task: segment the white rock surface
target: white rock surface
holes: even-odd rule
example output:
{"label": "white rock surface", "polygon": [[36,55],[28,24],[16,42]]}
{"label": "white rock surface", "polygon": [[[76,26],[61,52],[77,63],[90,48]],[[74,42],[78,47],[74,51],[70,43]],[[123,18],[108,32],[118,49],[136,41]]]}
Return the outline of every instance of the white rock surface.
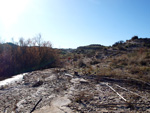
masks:
{"label": "white rock surface", "polygon": [[62,97],[58,96],[60,97],[56,97],[51,101],[50,106],[45,106],[41,108],[42,109],[32,112],[35,113],[72,113],[71,109],[65,106],[67,105],[72,102],[66,97]]}
{"label": "white rock surface", "polygon": [[21,74],[14,76],[11,78],[6,79],[2,81],[0,81],[0,86],[12,84],[16,82],[22,81],[23,77],[24,76],[28,73],[24,73],[22,74]]}

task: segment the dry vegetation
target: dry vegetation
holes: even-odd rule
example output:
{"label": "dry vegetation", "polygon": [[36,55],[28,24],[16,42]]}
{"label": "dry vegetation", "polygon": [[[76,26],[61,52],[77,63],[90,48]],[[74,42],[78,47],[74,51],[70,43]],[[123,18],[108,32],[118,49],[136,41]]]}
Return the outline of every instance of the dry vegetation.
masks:
{"label": "dry vegetation", "polygon": [[20,38],[19,42],[17,45],[12,43],[0,44],[0,76],[1,79],[7,77],[9,77],[16,74],[21,73],[37,70],[42,69],[48,68],[55,67],[59,65],[59,56],[57,51],[52,48],[50,42],[42,42],[41,40],[41,36],[39,35],[38,37],[31,39],[25,40],[22,38]]}
{"label": "dry vegetation", "polygon": [[[112,83],[121,84],[125,87],[130,88],[131,92],[135,92],[140,91],[145,92],[149,92],[150,88],[150,49],[147,47],[139,47],[135,46],[135,48],[121,49],[126,47],[121,47],[121,45],[122,41],[119,45],[120,46],[111,47],[107,47],[107,49],[99,50],[95,50],[95,53],[91,50],[87,52],[83,53],[82,52],[78,53],[79,52],[69,53],[65,54],[65,56],[61,58],[63,59],[64,57],[66,71],[67,70],[69,70],[69,73],[76,75],[82,76],[91,80],[91,83],[99,84],[102,82],[108,82],[114,84]],[[122,106],[118,103],[113,105],[106,104],[99,105],[99,102],[95,104],[92,104],[92,100],[94,100],[93,95],[97,93],[91,93],[88,91],[81,91],[76,97],[73,101],[74,103],[72,104],[73,108],[72,109],[78,110],[80,111],[80,107],[77,109],[77,105],[83,106],[83,112],[85,108],[86,109],[93,110],[87,107],[87,105],[94,105],[94,106],[98,105],[100,106],[98,107],[103,107],[108,109],[115,108],[114,106]],[[138,95],[133,94],[125,96],[125,91],[124,87],[121,91],[118,87],[118,90],[127,100],[123,106],[127,106],[124,108],[129,108],[131,112],[132,111],[137,110],[138,106],[136,103],[138,103],[141,97]],[[100,54],[100,56],[105,56],[103,57],[98,57],[97,58],[98,54]],[[106,53],[111,53],[108,55],[104,53]],[[112,53],[108,50],[111,49]],[[113,87],[117,88],[116,86],[111,86]],[[139,104],[140,107],[143,104]],[[115,48],[115,51],[112,50]],[[143,105],[145,107],[146,105],[147,104]]]}
{"label": "dry vegetation", "polygon": [[[40,73],[40,71],[30,73],[24,77],[25,83],[27,83],[31,86],[26,88],[31,91],[36,91],[36,88],[42,91],[41,95],[38,94],[39,97],[45,94],[46,98],[45,102],[49,102],[48,97],[50,93],[59,94],[62,96],[62,94],[69,95],[68,97],[72,102],[68,105],[72,110],[80,112],[94,112],[99,111],[106,112],[106,110],[112,112],[117,111],[121,112],[138,111],[148,111],[149,107],[150,75],[150,49],[146,47],[137,46],[136,44],[128,46],[128,43],[120,41],[111,47],[107,47],[98,45],[91,45],[88,47],[82,47],[78,49],[74,50],[68,49],[59,51],[52,48],[50,42],[41,42],[40,37],[35,38],[37,39],[30,39],[25,42],[22,38],[17,45],[12,44],[0,45],[0,66],[2,67],[0,70],[0,75],[5,75],[9,76],[13,74],[42,69],[54,67],[60,67],[50,70],[46,70]],[[138,42],[138,37],[133,37],[131,41],[137,40]],[[15,102],[14,109],[17,109]],[[24,88],[26,85],[21,86]],[[3,86],[2,89],[6,89]],[[24,93],[26,98],[26,93],[22,92]],[[27,94],[31,95],[31,92]],[[45,104],[43,101],[43,105],[47,105]],[[20,94],[20,92],[17,93]]]}
{"label": "dry vegetation", "polygon": [[[117,51],[115,55],[111,54],[106,56],[106,57],[101,58],[97,58],[97,54],[100,53],[102,57],[102,55],[109,52],[110,51],[106,50],[110,48],[107,47],[107,49],[103,49],[99,50],[95,50],[95,52],[91,50],[86,53],[79,52],[69,53],[63,58],[67,59],[65,61],[67,62],[65,67],[71,71],[72,73],[77,72],[81,75],[86,75],[90,76],[93,75],[98,78],[96,79],[101,79],[102,77],[106,77],[118,79],[123,79],[136,81],[144,83],[149,84],[150,78],[150,49],[147,47],[137,47],[132,50],[131,51],[129,47],[128,49],[130,50],[124,50],[117,49]],[[115,48],[120,48],[122,43],[124,42],[120,42],[118,47],[116,44]],[[68,60],[69,56],[71,60]]]}
{"label": "dry vegetation", "polygon": [[146,49],[141,48],[143,49],[140,49],[131,53],[124,54],[120,56],[115,58],[116,59],[112,59],[112,61],[110,65],[113,69],[118,69],[123,71],[120,72],[125,72],[119,77],[128,77],[137,79],[145,81],[145,82],[149,82],[150,80],[150,50],[145,48]]}
{"label": "dry vegetation", "polygon": [[[54,67],[63,66],[68,72],[73,73],[77,73],[80,75],[86,75],[90,76],[93,75],[98,78],[96,79],[101,79],[101,77],[107,77],[119,79],[132,79],[149,83],[150,79],[150,49],[144,44],[148,44],[149,40],[147,38],[145,39],[140,38],[139,40],[137,36],[132,37],[132,39],[128,41],[130,43],[128,43],[121,41],[117,42],[111,47],[107,47],[99,45],[93,45],[80,47],[75,50],[73,50],[69,49],[65,51],[60,50],[60,51],[57,50],[52,48],[50,43],[48,42],[44,42],[41,40],[41,36],[39,35],[38,37],[31,39],[26,40],[26,42],[22,37],[19,41],[17,45],[15,44],[0,44],[0,75],[4,75],[5,77],[20,73],[41,69],[49,68]],[[135,45],[131,47],[128,46],[131,45]],[[139,45],[142,40],[141,46]]]}

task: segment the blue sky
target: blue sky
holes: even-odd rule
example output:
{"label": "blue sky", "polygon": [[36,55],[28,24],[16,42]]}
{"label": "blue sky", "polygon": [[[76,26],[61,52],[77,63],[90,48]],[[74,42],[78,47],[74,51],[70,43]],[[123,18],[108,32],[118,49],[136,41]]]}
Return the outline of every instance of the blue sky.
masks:
{"label": "blue sky", "polygon": [[12,36],[16,42],[20,37],[24,37],[26,39],[36,37],[40,33],[42,36],[43,40],[52,42],[53,47],[62,48],[75,48],[81,46],[92,44],[100,44],[108,46],[113,44],[118,41],[122,40],[124,41],[131,38],[132,36],[137,35],[144,38],[146,37],[150,37],[150,0],[0,0],[0,34],[1,40],[7,41],[11,41]]}

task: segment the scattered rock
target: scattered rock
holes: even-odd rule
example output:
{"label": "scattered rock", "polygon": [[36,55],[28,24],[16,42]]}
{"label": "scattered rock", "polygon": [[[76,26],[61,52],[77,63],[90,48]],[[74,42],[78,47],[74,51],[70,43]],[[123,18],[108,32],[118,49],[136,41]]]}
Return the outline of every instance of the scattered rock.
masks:
{"label": "scattered rock", "polygon": [[[25,113],[29,113],[33,108],[40,98],[42,98],[42,100],[36,107],[34,113],[71,113],[75,112],[77,113],[84,112],[88,113],[89,112],[130,112],[148,112],[149,110],[148,104],[150,99],[150,95],[148,91],[136,91],[136,94],[141,95],[142,95],[142,98],[136,99],[134,95],[135,94],[130,92],[132,91],[133,93],[132,87],[126,87],[124,84],[120,83],[121,87],[119,87],[115,84],[111,82],[112,83],[108,83],[110,81],[105,81],[105,83],[109,84],[117,92],[121,95],[128,101],[134,99],[134,102],[139,103],[148,103],[144,105],[137,104],[134,105],[134,109],[130,109],[128,104],[123,101],[123,100],[119,98],[119,96],[106,85],[105,86],[102,82],[98,84],[91,79],[85,76],[83,77],[73,76],[70,74],[61,73],[61,74],[54,73],[51,69],[47,70],[39,71],[29,73],[25,76],[24,77],[23,81],[18,84],[8,85],[7,87],[2,90],[0,90],[0,112],[4,112],[4,111],[9,113],[16,112],[21,113],[21,112]],[[132,101],[130,103],[132,106]],[[126,89],[128,90],[123,90]]]}

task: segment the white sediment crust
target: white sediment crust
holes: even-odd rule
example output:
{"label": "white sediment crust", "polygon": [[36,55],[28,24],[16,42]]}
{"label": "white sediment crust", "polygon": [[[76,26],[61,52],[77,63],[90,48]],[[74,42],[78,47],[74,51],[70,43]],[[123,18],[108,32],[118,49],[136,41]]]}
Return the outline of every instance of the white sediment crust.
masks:
{"label": "white sediment crust", "polygon": [[23,77],[24,76],[28,73],[24,73],[22,74],[16,75],[11,78],[10,78],[0,81],[0,86],[2,86],[12,84],[16,82],[22,81]]}

